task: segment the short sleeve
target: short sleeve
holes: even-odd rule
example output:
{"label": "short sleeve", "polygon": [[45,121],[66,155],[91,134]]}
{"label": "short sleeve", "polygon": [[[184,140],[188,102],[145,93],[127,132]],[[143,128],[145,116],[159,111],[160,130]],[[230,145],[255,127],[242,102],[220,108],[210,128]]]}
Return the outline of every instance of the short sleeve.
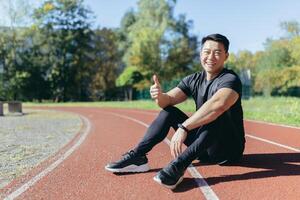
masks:
{"label": "short sleeve", "polygon": [[188,77],[183,78],[177,86],[179,88],[188,96],[190,96],[192,92],[191,91],[190,83],[191,79],[191,76],[186,76]]}
{"label": "short sleeve", "polygon": [[229,88],[235,91],[241,96],[242,92],[242,85],[240,80],[238,76],[234,74],[228,73],[223,76],[222,77],[220,80],[218,87],[218,89],[225,88]]}

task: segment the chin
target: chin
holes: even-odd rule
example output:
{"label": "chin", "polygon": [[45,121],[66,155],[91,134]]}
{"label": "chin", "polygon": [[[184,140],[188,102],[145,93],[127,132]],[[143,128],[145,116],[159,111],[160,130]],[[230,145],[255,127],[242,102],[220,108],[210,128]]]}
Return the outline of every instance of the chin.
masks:
{"label": "chin", "polygon": [[207,67],[204,68],[206,72],[211,72],[209,73],[216,71],[214,69]]}

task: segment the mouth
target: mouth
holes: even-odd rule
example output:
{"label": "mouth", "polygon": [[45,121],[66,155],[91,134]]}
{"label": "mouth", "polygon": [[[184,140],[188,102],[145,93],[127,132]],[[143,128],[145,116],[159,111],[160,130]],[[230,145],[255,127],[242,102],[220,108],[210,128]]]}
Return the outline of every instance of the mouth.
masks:
{"label": "mouth", "polygon": [[213,67],[217,64],[215,63],[206,63],[204,64],[208,67]]}

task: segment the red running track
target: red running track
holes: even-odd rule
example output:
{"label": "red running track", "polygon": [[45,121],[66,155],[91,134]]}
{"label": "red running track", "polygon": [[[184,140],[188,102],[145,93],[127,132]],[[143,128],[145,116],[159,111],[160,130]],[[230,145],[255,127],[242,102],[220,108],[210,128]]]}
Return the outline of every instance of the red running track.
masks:
{"label": "red running track", "polygon": [[[119,158],[121,154],[130,149],[140,140],[147,126],[156,117],[157,111],[149,111],[122,109],[84,108],[58,108],[56,109],[77,113],[87,118],[91,126],[86,125],[77,137],[50,159],[42,163],[23,177],[19,178],[0,191],[1,198],[14,199],[135,199],[208,199],[212,200],[221,199],[235,200],[252,199],[258,200],[265,199],[300,199],[299,185],[300,181],[300,129],[250,121],[245,121],[247,136],[245,155],[242,162],[234,166],[205,165],[195,162],[192,167],[185,174],[184,180],[174,191],[164,188],[152,180],[153,176],[172,159],[170,154],[168,145],[164,143],[157,145],[148,155],[151,168],[150,172],[120,175],[116,175],[103,170],[106,163]],[[74,151],[68,156],[63,157],[72,147]],[[170,131],[169,138],[173,135]],[[60,164],[54,164],[60,160]]]}

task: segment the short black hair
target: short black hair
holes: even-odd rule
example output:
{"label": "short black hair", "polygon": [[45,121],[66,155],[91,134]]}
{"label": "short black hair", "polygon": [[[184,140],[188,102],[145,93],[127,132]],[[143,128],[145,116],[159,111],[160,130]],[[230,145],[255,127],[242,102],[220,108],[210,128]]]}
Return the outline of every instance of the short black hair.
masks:
{"label": "short black hair", "polygon": [[209,40],[210,40],[222,43],[224,46],[226,54],[227,52],[228,54],[229,47],[229,43],[230,43],[228,39],[223,35],[217,33],[215,34],[211,34],[206,36],[202,38],[201,45],[202,47],[206,41]]}

